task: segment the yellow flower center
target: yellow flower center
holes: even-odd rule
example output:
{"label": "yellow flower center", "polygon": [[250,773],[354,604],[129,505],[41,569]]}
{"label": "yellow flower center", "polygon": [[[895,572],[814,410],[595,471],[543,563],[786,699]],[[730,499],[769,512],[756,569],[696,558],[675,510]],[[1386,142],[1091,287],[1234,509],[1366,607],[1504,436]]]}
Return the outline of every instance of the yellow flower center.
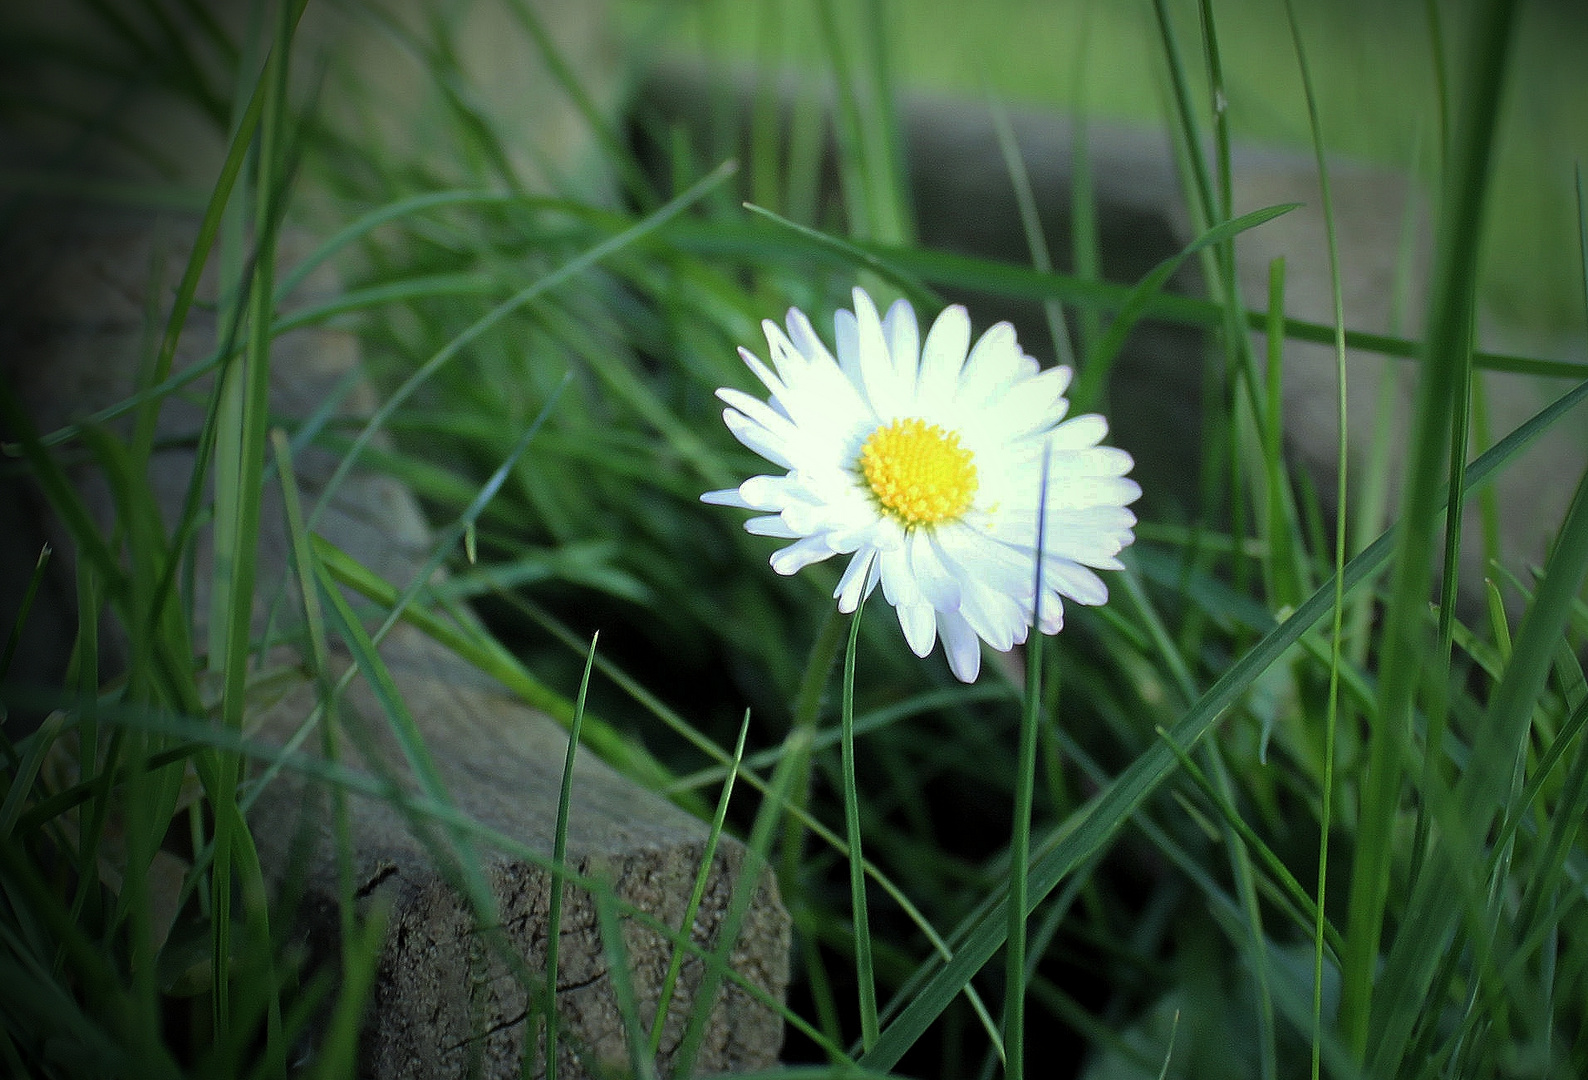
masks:
{"label": "yellow flower center", "polygon": [[957,518],[968,509],[979,485],[971,451],[960,446],[958,432],[947,432],[918,418],[906,418],[879,427],[864,441],[859,462],[865,479],[884,509],[902,521],[907,528]]}

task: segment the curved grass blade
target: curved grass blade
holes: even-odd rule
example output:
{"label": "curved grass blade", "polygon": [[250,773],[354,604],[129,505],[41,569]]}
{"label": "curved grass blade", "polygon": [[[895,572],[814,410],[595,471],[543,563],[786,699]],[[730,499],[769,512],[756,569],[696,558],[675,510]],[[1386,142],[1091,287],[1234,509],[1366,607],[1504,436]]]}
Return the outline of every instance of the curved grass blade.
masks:
{"label": "curved grass blade", "polygon": [[[1373,993],[1391,874],[1391,847],[1414,697],[1426,651],[1422,623],[1428,598],[1442,467],[1458,422],[1455,412],[1464,398],[1462,351],[1470,324],[1485,200],[1516,6],[1513,0],[1489,0],[1474,16],[1467,93],[1451,152],[1429,304],[1428,334],[1415,409],[1391,590],[1381,641],[1377,724],[1368,748],[1367,779],[1359,815],[1358,844],[1353,858],[1340,1017],[1343,1036],[1356,1054],[1366,1058]],[[1394,1040],[1374,1047],[1374,1061],[1393,1060],[1398,1049]]]}
{"label": "curved grass blade", "polygon": [[1071,393],[1077,411],[1085,411],[1095,401],[1105,379],[1131,330],[1140,319],[1149,313],[1155,298],[1187,258],[1211,246],[1230,240],[1239,233],[1255,227],[1295,209],[1300,203],[1290,203],[1264,208],[1221,223],[1209,229],[1176,254],[1160,262],[1126,295],[1114,319],[1084,361]]}

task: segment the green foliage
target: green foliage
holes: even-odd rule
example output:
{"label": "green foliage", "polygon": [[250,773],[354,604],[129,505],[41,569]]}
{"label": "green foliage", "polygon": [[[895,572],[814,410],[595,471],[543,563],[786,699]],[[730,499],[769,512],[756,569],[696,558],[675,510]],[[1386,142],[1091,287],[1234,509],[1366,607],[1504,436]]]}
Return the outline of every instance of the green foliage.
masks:
{"label": "green foliage", "polygon": [[[1588,633],[1588,476],[1560,478],[1578,493],[1547,561],[1520,580],[1497,569],[1484,621],[1462,623],[1438,541],[1449,515],[1553,426],[1582,423],[1584,364],[1476,351],[1470,330],[1477,296],[1564,323],[1560,294],[1494,256],[1496,231],[1538,219],[1573,238],[1572,326],[1588,306],[1588,208],[1515,193],[1521,167],[1567,186],[1551,158],[1520,151],[1506,94],[1539,95],[1511,50],[1538,47],[1538,28],[1501,1],[1396,26],[1434,61],[1395,73],[1433,102],[1424,171],[1443,193],[1425,336],[1407,339],[1285,319],[1281,264],[1264,304],[1236,288],[1234,242],[1290,208],[1231,211],[1230,138],[1295,124],[1210,108],[1285,79],[1319,157],[1405,135],[1346,131],[1334,15],[1302,4],[1281,50],[1260,48],[1270,11],[1250,0],[1092,12],[1084,41],[1142,62],[1139,111],[1161,108],[1183,149],[1196,239],[1138,281],[1102,281],[1093,237],[1076,237],[1076,273],[1057,272],[1025,205],[1033,268],[929,250],[915,244],[893,94],[915,66],[929,6],[778,3],[786,37],[756,37],[765,75],[795,54],[835,75],[839,205],[824,205],[821,156],[804,115],[785,155],[770,108],[751,109],[748,157],[734,164],[660,131],[660,160],[640,161],[526,3],[506,3],[526,50],[589,129],[590,173],[614,177],[613,198],[554,168],[534,195],[518,160],[541,151],[482,108],[440,8],[424,36],[390,24],[438,102],[438,141],[400,148],[335,109],[339,70],[306,76],[295,4],[275,5],[242,30],[216,24],[197,3],[144,0],[136,17],[84,0],[96,44],[14,36],[34,66],[160,89],[205,118],[221,147],[201,201],[180,174],[98,176],[63,150],[61,192],[145,208],[197,207],[196,249],[150,312],[142,377],[124,401],[55,431],[37,431],[9,382],[0,385],[7,450],[73,543],[13,571],[28,589],[0,658],[4,707],[48,716],[36,731],[0,742],[0,1063],[15,1076],[286,1076],[306,1039],[322,1076],[350,1073],[385,931],[385,913],[354,905],[347,798],[387,799],[492,928],[482,858],[502,851],[592,894],[615,972],[626,962],[619,922],[638,919],[676,943],[660,1017],[615,978],[633,1075],[650,1075],[677,972],[691,960],[719,987],[751,891],[735,890],[718,946],[702,950],[688,932],[707,883],[698,878],[683,927],[664,927],[563,863],[569,788],[549,854],[467,819],[437,779],[429,750],[376,646],[405,621],[573,731],[568,756],[588,752],[709,820],[706,864],[728,833],[745,839],[747,867],[775,866],[796,930],[789,1059],[775,1077],[918,1075],[1569,1077],[1588,1071],[1588,685],[1579,662]],[[770,545],[697,497],[762,469],[722,428],[712,391],[750,383],[734,349],[758,349],[757,322],[799,304],[818,324],[858,278],[929,307],[962,290],[1033,304],[1077,363],[1076,406],[1107,400],[1113,361],[1133,328],[1153,319],[1203,328],[1219,425],[1189,456],[1230,496],[1228,516],[1143,524],[1108,608],[1070,610],[1064,632],[968,687],[949,682],[939,655],[918,662],[879,603],[864,624],[834,617],[830,566],[782,579],[765,566]],[[1374,481],[1346,491],[1337,531],[1317,526],[1317,499],[1282,457],[1277,377],[1293,340],[1379,352],[1423,365],[1398,505]],[[324,784],[342,872],[336,976],[305,971],[255,853],[248,808],[285,769]],[[329,499],[301,506],[294,460],[313,449],[336,455],[333,490],[357,467],[385,472],[421,495],[437,534],[416,584],[387,582],[315,532]],[[254,741],[243,721],[279,688],[251,622],[263,486],[282,490],[296,590],[275,598],[275,626],[316,690],[319,757]],[[303,325],[354,333],[381,397],[368,417],[272,417],[266,396],[274,341]],[[70,665],[57,686],[31,686],[11,668],[47,561],[70,560],[77,590]],[[151,478],[158,410],[211,374],[193,477],[176,521],[161,519]],[[372,686],[417,786],[344,766],[337,696],[354,676]],[[1467,423],[1474,370],[1556,376],[1554,401],[1488,447]],[[668,40],[735,40],[745,4],[692,6]],[[145,164],[171,158],[111,105],[74,131],[119,133]],[[181,365],[194,314],[213,304],[221,338],[209,356]],[[542,1012],[556,982],[486,933]],[[72,481],[86,469],[109,489],[117,520],[97,523]],[[1186,259],[1203,264],[1209,299],[1163,292]],[[39,176],[5,176],[9,221],[40,197]],[[686,1075],[707,1032],[695,1007],[674,1063]],[[279,238],[291,227],[325,239],[290,266]],[[105,671],[104,625],[128,641],[126,670]],[[313,270],[339,271],[337,294],[298,298]],[[1002,164],[1029,205],[1024,166],[1006,131]],[[210,524],[223,557],[201,571],[193,538]],[[212,572],[213,611],[193,611],[192,576]],[[62,123],[42,93],[6,108]],[[959,15],[986,72],[1001,66]],[[678,13],[635,2],[624,13],[653,20]],[[1391,18],[1348,4],[1360,28]]]}

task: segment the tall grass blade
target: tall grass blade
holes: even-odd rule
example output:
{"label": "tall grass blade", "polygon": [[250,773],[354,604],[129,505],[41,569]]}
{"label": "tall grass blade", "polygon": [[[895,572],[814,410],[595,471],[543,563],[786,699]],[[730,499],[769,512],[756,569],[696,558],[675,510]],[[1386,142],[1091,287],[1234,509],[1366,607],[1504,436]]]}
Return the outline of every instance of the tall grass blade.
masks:
{"label": "tall grass blade", "polygon": [[1022,1080],[1025,1074],[1025,1011],[1027,987],[1027,953],[1028,875],[1038,736],[1041,726],[1043,655],[1042,607],[1045,587],[1044,571],[1047,511],[1052,453],[1051,441],[1044,441],[1040,473],[1033,569],[1033,612],[1025,652],[1026,682],[1016,766],[1014,801],[1009,860],[1004,1027],[1004,1072],[1008,1080]]}
{"label": "tall grass blade", "polygon": [[4,680],[8,673],[27,626],[28,618],[52,554],[52,547],[46,542],[41,548],[33,569],[30,574],[3,649],[0,653],[0,681]]}
{"label": "tall grass blade", "polygon": [[[558,1040],[560,1021],[558,1000],[559,986],[558,948],[562,930],[562,903],[566,872],[567,835],[575,763],[591,671],[599,637],[598,633],[592,636],[570,726],[557,808],[550,883],[544,999],[545,1007],[545,1066],[547,1080],[556,1080],[558,1069]],[[532,1041],[526,1040],[525,1056],[532,1054]]]}
{"label": "tall grass blade", "polygon": [[875,1043],[878,1032],[878,1020],[870,925],[866,893],[865,868],[861,836],[860,795],[856,779],[854,733],[854,682],[856,671],[856,654],[864,605],[863,596],[852,616],[844,662],[841,709],[841,765],[852,919],[854,931],[856,969],[863,1048],[868,1049]]}
{"label": "tall grass blade", "polygon": [[[1399,1067],[1404,1049],[1457,920],[1466,916],[1479,962],[1490,945],[1481,884],[1474,873],[1487,862],[1482,853],[1494,814],[1505,816],[1514,764],[1527,746],[1535,707],[1573,603],[1588,574],[1588,473],[1584,473],[1534,599],[1518,631],[1513,657],[1494,693],[1478,730],[1467,767],[1450,796],[1441,801],[1441,840],[1407,906],[1405,927],[1391,949],[1382,978],[1382,1004],[1375,1007],[1371,1029],[1371,1074],[1388,1077]],[[1452,897],[1464,897],[1464,903],[1451,903]]]}
{"label": "tall grass blade", "polygon": [[[1013,189],[1022,226],[1033,267],[1041,273],[1053,273],[1052,260],[1027,169],[1006,110],[998,98],[988,94],[988,106],[1000,149]],[[1074,369],[1076,361],[1070,334],[1062,306],[1055,300],[1047,300],[1043,305],[1057,363]],[[1095,229],[1095,221],[1089,225]]]}
{"label": "tall grass blade", "polygon": [[[740,773],[749,726],[749,714],[746,710],[735,746],[733,760],[725,775],[715,815],[712,821],[696,878],[679,927],[680,939],[688,939],[714,869],[716,852],[725,827],[726,816],[735,783]],[[659,1051],[669,1009],[685,957],[684,949],[679,945],[673,951],[659,994],[650,1040],[650,1051],[653,1056]]]}
{"label": "tall grass blade", "polygon": [[[1391,879],[1391,843],[1401,789],[1414,694],[1428,653],[1422,622],[1433,565],[1435,523],[1432,511],[1438,505],[1442,459],[1447,456],[1460,403],[1464,401],[1462,347],[1469,327],[1486,191],[1515,10],[1511,0],[1486,0],[1473,18],[1467,89],[1450,156],[1429,304],[1428,335],[1415,410],[1390,598],[1381,639],[1377,725],[1370,741],[1366,783],[1359,816],[1358,845],[1353,859],[1340,1018],[1343,1035],[1356,1054],[1366,1060],[1374,982]],[[1375,1061],[1394,1060],[1399,1048],[1386,1059],[1382,1044],[1374,1053]],[[1436,659],[1435,680],[1444,666]]]}
{"label": "tall grass blade", "polygon": [[[1347,552],[1347,454],[1349,443],[1345,318],[1337,231],[1321,122],[1307,56],[1293,0],[1286,0],[1286,12],[1306,99],[1321,196],[1328,253],[1330,289],[1335,335],[1337,438],[1334,556],[1335,593],[1330,632],[1329,686],[1325,720],[1316,905],[1313,972],[1312,1078],[1318,1080],[1322,1070],[1325,895],[1329,862],[1329,837],[1332,829],[1337,727],[1339,723],[1344,606],[1343,573]],[[1450,494],[1450,528],[1459,516],[1462,492],[1462,478],[1456,474]]]}
{"label": "tall grass blade", "polygon": [[1221,223],[1207,230],[1178,253],[1160,262],[1127,295],[1109,326],[1083,363],[1070,395],[1077,410],[1090,409],[1097,399],[1102,386],[1132,328],[1152,310],[1154,300],[1186,258],[1207,248],[1230,240],[1239,233],[1262,224],[1294,209],[1298,204],[1285,204],[1255,211]]}

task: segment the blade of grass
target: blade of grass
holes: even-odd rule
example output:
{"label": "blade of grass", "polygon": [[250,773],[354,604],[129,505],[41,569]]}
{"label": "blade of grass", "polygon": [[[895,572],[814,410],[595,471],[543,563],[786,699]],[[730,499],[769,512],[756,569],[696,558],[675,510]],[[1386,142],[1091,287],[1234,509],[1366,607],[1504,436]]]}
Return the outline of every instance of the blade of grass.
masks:
{"label": "blade of grass", "polygon": [[322,1080],[334,1080],[351,1075],[356,1071],[359,1042],[385,939],[388,913],[378,898],[356,928],[356,937],[344,946],[341,988],[323,1036],[316,1045],[314,1076]]}
{"label": "blade of grass", "polygon": [[[1433,562],[1435,511],[1439,501],[1441,456],[1448,453],[1461,393],[1462,346],[1472,319],[1472,285],[1478,274],[1478,243],[1516,5],[1509,0],[1490,0],[1479,7],[1473,23],[1467,92],[1451,152],[1429,304],[1428,337],[1415,410],[1392,585],[1381,641],[1378,720],[1369,751],[1348,906],[1347,951],[1343,968],[1340,1024],[1344,1039],[1361,1061],[1366,1059],[1373,994],[1391,877],[1391,845],[1399,800],[1414,695],[1426,652],[1422,623]],[[1375,1062],[1396,1061],[1400,1046],[1394,1039],[1374,1049]],[[1400,1016],[1395,1026],[1410,1025],[1411,1016]]]}
{"label": "blade of grass", "polygon": [[856,670],[856,654],[864,605],[863,596],[852,617],[844,663],[841,706],[841,755],[842,781],[856,969],[863,1049],[869,1050],[877,1039],[878,1025],[875,978],[866,890],[860,816],[860,797],[856,778],[854,736],[854,682]]}
{"label": "blade of grass", "polygon": [[1260,861],[1296,912],[1307,921],[1306,928],[1315,932],[1320,920],[1323,926],[1322,939],[1336,964],[1343,951],[1343,941],[1336,927],[1325,919],[1319,919],[1316,900],[1305,889],[1280,859],[1242,816],[1231,802],[1227,791],[1220,791],[1182,748],[1172,742],[1166,729],[1160,726],[1154,729],[1159,738],[1166,741],[1175,755],[1178,764],[1219,812],[1221,819],[1229,824],[1239,835],[1243,843],[1258,855]]}
{"label": "blade of grass", "polygon": [[[9,671],[24,632],[30,612],[51,557],[52,551],[50,544],[46,542],[42,547],[26,585],[3,650],[0,654],[0,681],[4,680]],[[5,743],[9,748],[9,739]]]}
{"label": "blade of grass", "polygon": [[0,843],[9,840],[26,799],[33,794],[33,787],[45,755],[61,735],[67,719],[65,712],[53,712],[35,732],[22,742],[23,753],[20,761],[7,779],[8,784],[3,803],[0,803]]}
{"label": "blade of grass", "polygon": [[[815,230],[793,229],[804,235],[780,241],[763,228],[714,222],[707,226],[689,221],[669,225],[664,236],[682,250],[717,258],[740,257],[761,264],[777,259],[808,261],[815,257],[825,265],[852,273],[856,261],[884,273],[915,302],[917,297],[906,283],[913,280],[925,296],[936,296],[929,286],[993,293],[1011,299],[1043,300],[1053,298],[1078,307],[1118,312],[1135,292],[1135,287],[1063,274],[1042,274],[1028,266],[937,250],[842,241]],[[1217,329],[1225,324],[1224,306],[1216,301],[1161,292],[1147,301],[1145,315],[1172,324]],[[1491,351],[1476,351],[1473,364],[1480,369],[1576,380],[1588,377],[1588,362],[1523,356]],[[1401,359],[1422,360],[1425,343],[1394,335],[1347,329],[1347,348]],[[1334,326],[1287,316],[1283,328],[1287,339],[1333,345]],[[1244,328],[1261,332],[1266,329],[1266,311],[1245,312]]]}
{"label": "blade of grass", "polygon": [[656,195],[635,158],[632,148],[616,131],[606,112],[592,97],[579,73],[567,60],[547,30],[544,18],[535,4],[514,0],[505,6],[531,39],[547,71],[575,109],[600,148],[602,163],[615,169],[628,198],[641,207],[654,208]]}
{"label": "blade of grass", "polygon": [[[808,777],[808,759],[790,766],[788,755],[807,755],[817,739],[816,718],[828,674],[836,654],[840,624],[834,615],[831,624],[821,633],[831,639],[814,648],[799,699],[794,727],[808,730],[802,739],[785,738],[783,752],[776,756],[778,773],[793,767],[784,794],[779,796],[782,815],[797,820],[799,828],[807,830],[841,857],[848,857],[844,841],[809,811],[803,791]],[[726,765],[727,752],[693,727],[620,668],[598,656],[597,667],[636,702],[703,753]],[[865,870],[920,931],[940,958],[947,959],[951,952],[941,936],[899,886],[867,860]],[[501,598],[555,635],[566,646],[572,647],[577,640],[564,626],[519,594],[504,594]],[[999,1042],[998,1031],[974,988],[966,987],[966,994],[991,1040]],[[745,771],[744,780],[768,798],[773,798],[772,785],[752,771]],[[784,898],[793,894],[795,886],[784,880]],[[808,708],[813,718],[807,723],[798,719]],[[787,831],[783,843],[790,843]]]}
{"label": "blade of grass", "polygon": [[[633,983],[632,972],[614,892],[610,881],[601,878],[591,892],[606,963],[608,979],[624,1033],[630,1071],[628,1075],[638,1080],[656,1080],[655,1060],[647,1052],[645,1026],[641,1020]],[[708,998],[703,1007],[697,1002],[697,1012],[711,1012],[711,1002]]]}
{"label": "blade of grass", "polygon": [[1038,737],[1041,726],[1043,655],[1042,607],[1045,586],[1044,573],[1046,528],[1052,451],[1051,440],[1044,441],[1040,473],[1033,571],[1033,608],[1030,631],[1025,649],[1026,681],[1017,759],[1009,860],[1004,1025],[1004,1073],[1008,1080],[1023,1080],[1025,1061],[1025,1023],[1027,919],[1031,906],[1027,904],[1031,833]]}
{"label": "blade of grass", "polygon": [[1440,841],[1409,901],[1403,930],[1391,949],[1382,974],[1383,1003],[1375,1007],[1369,1032],[1373,1052],[1369,1063],[1375,1076],[1389,1076],[1400,1067],[1405,1046],[1456,922],[1465,915],[1473,939],[1471,946],[1481,959],[1489,949],[1487,904],[1474,910],[1466,903],[1452,903],[1452,897],[1479,898],[1485,893],[1473,872],[1485,864],[1481,855],[1493,815],[1514,802],[1505,789],[1511,784],[1512,766],[1527,744],[1536,700],[1542,689],[1574,600],[1588,574],[1588,473],[1584,473],[1532,603],[1519,628],[1512,660],[1490,700],[1465,771],[1450,796],[1440,802]]}
{"label": "blade of grass", "polygon": [[[750,714],[747,709],[740,727],[732,761],[724,778],[716,812],[712,821],[696,878],[679,927],[679,936],[684,937],[691,933],[714,868],[717,848],[724,829],[727,811],[735,784],[741,769],[749,725]],[[684,949],[675,946],[659,994],[650,1039],[650,1054],[658,1054],[669,1008],[684,961]]]}
{"label": "blade of grass", "polygon": [[[1345,320],[1338,241],[1322,127],[1307,55],[1293,1],[1286,0],[1286,13],[1305,96],[1318,177],[1328,253],[1330,290],[1335,338],[1337,444],[1334,555],[1334,599],[1330,631],[1329,686],[1325,709],[1316,913],[1314,935],[1311,1058],[1312,1079],[1321,1080],[1323,1046],[1324,917],[1335,778],[1336,738],[1339,725],[1344,606],[1343,581],[1347,550],[1347,516],[1348,498],[1347,449],[1349,444]],[[1463,477],[1453,475],[1447,528],[1454,533],[1464,490]]]}
{"label": "blade of grass", "polygon": [[943,301],[937,294],[915,276],[893,264],[890,257],[892,252],[910,250],[887,248],[888,255],[862,246],[857,242],[840,238],[781,216],[765,208],[746,202],[744,208],[792,231],[818,248],[837,256],[840,262],[857,265],[875,274],[904,292],[914,305],[925,310],[937,310],[943,306]]}
{"label": "blade of grass", "polygon": [[1176,254],[1160,262],[1130,291],[1106,331],[1086,358],[1070,394],[1078,412],[1092,407],[1110,370],[1131,330],[1149,311],[1155,298],[1187,258],[1207,248],[1230,240],[1239,233],[1262,224],[1294,209],[1300,204],[1291,203],[1261,209],[1221,223],[1209,229]]}
{"label": "blade of grass", "polygon": [[[574,768],[590,677],[599,637],[599,632],[592,635],[570,725],[556,816],[550,885],[546,957],[545,1010],[545,1073],[547,1080],[557,1080],[558,1064],[558,1039],[560,1020],[558,1000],[559,982],[558,948],[562,929],[562,899],[566,865],[568,820],[571,803]],[[525,1056],[530,1056],[531,1040],[526,1040]],[[649,1059],[654,1061],[654,1050]]]}
{"label": "blade of grass", "polygon": [[[1005,108],[1000,100],[989,91],[987,98],[989,111],[1005,166],[1013,189],[1022,226],[1033,267],[1039,272],[1052,273],[1052,261],[1027,169]],[[1049,299],[1043,305],[1057,363],[1074,369],[1076,362],[1069,332],[1062,306],[1058,301]]]}
{"label": "blade of grass", "polygon": [[[808,757],[809,728],[795,726],[789,733],[787,740],[808,745],[790,749],[771,778],[766,797],[758,810],[731,893],[728,906],[720,922],[715,946],[706,954],[703,974],[694,998],[695,1006],[672,1063],[673,1076],[691,1076],[719,984],[729,968],[729,961],[751,901],[769,864],[767,854],[787,797],[794,770],[792,764]],[[827,1044],[827,1051],[839,1061],[849,1063],[852,1059],[835,1045]]]}
{"label": "blade of grass", "polygon": [[[331,681],[332,670],[324,617],[315,580],[316,559],[304,521],[290,445],[280,428],[271,431],[272,444],[281,481],[285,517],[294,571],[309,642],[308,665],[318,687],[319,702],[324,714],[321,720],[322,750],[326,760],[336,765],[340,760],[338,691]],[[361,957],[358,951],[361,940],[355,923],[355,891],[351,830],[344,790],[334,785],[330,793],[338,888],[340,937],[344,970],[355,973],[347,977],[357,980]],[[262,778],[255,790],[263,790],[270,778]]]}
{"label": "blade of grass", "polygon": [[[258,130],[255,224],[260,233],[249,305],[249,335],[240,370],[229,371],[226,380],[235,389],[238,412],[225,414],[217,443],[216,502],[218,513],[235,507],[235,520],[227,513],[230,548],[218,533],[214,596],[223,606],[212,624],[220,628],[222,652],[221,724],[238,729],[243,724],[260,526],[260,500],[267,438],[274,255],[285,178],[282,160],[286,121],[288,54],[302,7],[283,3],[271,48],[260,79],[263,101]],[[212,1008],[216,1044],[225,1045],[235,1037],[231,1027],[231,919],[233,852],[232,827],[240,762],[229,756],[219,757],[215,774],[218,786],[208,792],[215,808],[212,869]],[[251,904],[245,923],[254,944],[267,951],[270,938],[264,912]],[[272,999],[266,1053],[278,1058],[284,1073],[286,1051],[279,1037],[279,1005]],[[276,981],[267,964],[263,984],[274,988]],[[222,466],[222,461],[235,462],[235,472]],[[165,375],[157,365],[156,380]]]}
{"label": "blade of grass", "polygon": [[1265,332],[1267,349],[1263,385],[1266,392],[1260,419],[1265,488],[1263,524],[1263,538],[1270,551],[1263,563],[1269,574],[1268,593],[1271,605],[1276,611],[1292,606],[1313,587],[1308,563],[1295,543],[1300,534],[1293,492],[1286,477],[1283,450],[1283,381],[1285,261],[1282,255],[1269,264],[1269,302]]}
{"label": "blade of grass", "polygon": [[[1075,38],[1075,50],[1072,66],[1074,72],[1071,159],[1071,257],[1075,274],[1082,279],[1094,281],[1102,279],[1097,204],[1090,148],[1088,100],[1090,46],[1092,37],[1092,7],[1083,9],[1081,28]],[[1081,355],[1089,355],[1101,331],[1096,311],[1081,307],[1078,320]]]}
{"label": "blade of grass", "polygon": [[[393,590],[388,614],[369,638],[377,646],[427,588],[435,573],[497,494],[556,406],[567,380],[565,375],[563,382],[555,389],[534,419],[518,436],[501,463],[463,510],[458,519],[442,530],[432,544],[430,553],[415,571],[400,595]],[[332,689],[331,702],[354,677],[355,670],[349,669]],[[306,720],[296,738],[301,738],[317,720],[320,709],[316,709]],[[268,769],[255,788],[256,793],[273,777],[274,772]],[[378,578],[354,564],[362,579]],[[326,568],[325,560],[317,560],[320,571]],[[457,622],[466,626],[470,620],[464,617]],[[380,581],[383,591],[390,588]],[[344,558],[344,564],[353,562]]]}
{"label": "blade of grass", "polygon": [[[523,701],[569,728],[574,712],[574,703],[537,679],[523,663],[490,634],[458,623],[423,606],[411,603],[401,608],[401,618],[508,688]],[[674,781],[670,770],[657,759],[625,737],[608,722],[586,712],[582,724],[582,741],[600,758],[647,787],[662,791]],[[332,579],[382,607],[398,611],[399,590],[322,537],[314,534],[311,539],[317,561],[323,564]]]}
{"label": "blade of grass", "polygon": [[[192,251],[175,293],[172,307],[157,355],[152,382],[157,384],[167,379],[187,317],[193,303],[201,276],[250,148],[264,109],[269,84],[262,72],[233,128],[227,153],[200,222]],[[145,454],[153,439],[157,413],[141,416],[134,442]],[[294,26],[308,0],[295,0],[291,5]]]}
{"label": "blade of grass", "polygon": [[851,237],[893,244],[908,242],[911,232],[895,127],[891,122],[891,89],[886,76],[884,28],[879,0],[868,0],[858,17],[863,27],[858,44],[866,55],[863,70],[857,71],[846,43],[857,37],[839,25],[839,10],[832,0],[816,0],[816,14],[823,48],[833,69],[837,84],[839,171]]}

